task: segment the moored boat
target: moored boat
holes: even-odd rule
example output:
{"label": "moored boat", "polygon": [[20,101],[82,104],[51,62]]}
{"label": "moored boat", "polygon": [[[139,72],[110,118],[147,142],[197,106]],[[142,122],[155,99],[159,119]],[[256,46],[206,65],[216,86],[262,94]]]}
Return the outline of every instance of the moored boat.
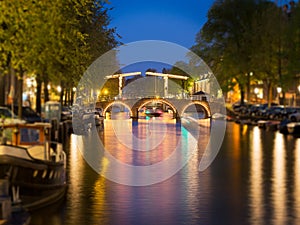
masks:
{"label": "moored boat", "polygon": [[266,129],[268,122],[269,121],[263,120],[259,120],[257,123],[258,127],[264,129]]}
{"label": "moored boat", "polygon": [[145,110],[145,114],[150,117],[160,117],[163,113],[163,111],[161,109],[157,108],[149,108]]}
{"label": "moored boat", "polygon": [[31,210],[40,208],[51,204],[61,199],[64,195],[67,187],[66,180],[66,157],[61,143],[51,141],[50,133],[51,125],[48,123],[39,123],[37,124],[16,124],[2,125],[2,138],[0,146],[0,179],[5,179],[9,181],[9,188],[12,199],[12,207],[21,205],[26,209]]}
{"label": "moored boat", "polygon": [[278,121],[268,121],[270,122],[266,124],[266,130],[270,131],[274,131],[278,130],[278,128],[280,124],[280,122]]}
{"label": "moored boat", "polygon": [[287,125],[287,129],[289,134],[300,135],[300,122],[292,122],[288,124]]}

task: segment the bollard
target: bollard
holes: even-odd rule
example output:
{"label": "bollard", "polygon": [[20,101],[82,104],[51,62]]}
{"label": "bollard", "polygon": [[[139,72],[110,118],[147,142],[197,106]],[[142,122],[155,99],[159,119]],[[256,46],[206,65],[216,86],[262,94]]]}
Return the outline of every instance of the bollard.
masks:
{"label": "bollard", "polygon": [[65,132],[65,124],[64,122],[60,122],[59,125],[58,138],[58,142],[60,143],[64,143],[65,135],[66,135]]}

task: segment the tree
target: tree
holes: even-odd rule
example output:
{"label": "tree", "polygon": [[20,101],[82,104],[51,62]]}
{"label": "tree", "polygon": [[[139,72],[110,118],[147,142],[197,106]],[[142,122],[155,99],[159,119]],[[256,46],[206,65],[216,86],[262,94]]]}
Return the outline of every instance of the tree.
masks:
{"label": "tree", "polygon": [[191,48],[192,50],[205,60],[214,72],[222,88],[227,87],[229,80],[235,80],[239,86],[241,93],[241,102],[244,103],[244,94],[247,89],[249,98],[249,85],[251,80],[250,73],[254,70],[250,63],[250,59],[253,46],[251,34],[253,33],[251,23],[258,6],[261,1],[253,0],[246,0],[242,1],[236,0],[217,0],[208,12],[208,19],[196,38],[197,44]]}
{"label": "tree", "polygon": [[[190,76],[191,74],[192,73],[188,73],[190,68],[189,67],[185,62],[181,61],[177,62],[176,62],[172,68],[168,70],[163,71],[163,73],[166,73],[178,75],[186,76],[189,78],[186,80],[176,79],[168,78],[170,79],[180,87],[187,93],[189,93],[194,83],[194,79]],[[185,71],[183,71],[179,68],[185,68]]]}
{"label": "tree", "polygon": [[[216,1],[208,13],[208,20],[197,36],[197,44],[191,49],[201,56],[209,64],[216,75],[223,90],[228,91],[234,87],[235,83],[239,85],[242,104],[244,100],[244,93],[247,93],[248,101],[250,96],[250,85],[252,81],[259,80],[263,82],[267,91],[267,99],[270,105],[272,101],[274,87],[278,86],[282,87],[283,95],[291,82],[294,75],[299,68],[297,68],[299,56],[299,22],[298,7],[293,7],[291,13],[287,10],[282,9],[272,2],[261,0],[247,0],[243,1],[233,0],[225,0],[221,1]],[[249,75],[254,73],[254,77]]]}
{"label": "tree", "polygon": [[264,81],[265,86],[267,87],[268,99],[269,104],[272,100],[272,92],[276,86],[282,88],[283,94],[283,101],[280,103],[284,103],[285,93],[290,84],[292,76],[288,65],[293,61],[293,57],[290,53],[294,51],[291,47],[294,37],[291,36],[289,31],[291,27],[291,14],[286,10],[286,5],[282,8],[279,7],[272,3],[266,3],[256,14],[253,21],[253,25],[256,35],[253,35],[253,42],[260,48],[252,52],[252,63],[257,70],[257,74],[259,79]]}
{"label": "tree", "polygon": [[299,65],[300,57],[300,6],[300,2],[298,2],[292,9],[290,18],[288,26],[288,30],[286,34],[287,37],[289,41],[288,42],[287,47],[289,50],[287,54],[288,60],[289,58],[288,62],[287,71],[291,78],[289,81],[290,83],[295,82],[297,74],[298,76],[300,72],[300,63]]}
{"label": "tree", "polygon": [[[22,87],[22,78],[24,73],[35,76],[37,83],[37,111],[41,112],[41,87],[44,82],[44,88],[45,100],[49,99],[48,96],[47,86],[48,82],[62,86],[62,95],[70,96],[72,89],[80,79],[81,76],[91,62],[96,58],[108,50],[117,45],[117,43],[114,38],[115,33],[115,29],[107,29],[109,19],[107,15],[107,11],[104,7],[102,1],[86,0],[72,1],[74,0],[33,1],[21,2],[17,0],[4,0],[0,2],[0,64],[1,70],[7,73],[11,68],[16,71],[20,80],[20,87]],[[22,105],[22,90],[20,89],[19,104]]]}
{"label": "tree", "polygon": [[17,91],[18,106],[19,110],[18,114],[21,118],[22,114],[22,104],[23,76],[27,69],[26,59],[28,56],[29,44],[32,40],[32,38],[28,32],[31,29],[33,21],[31,15],[34,2],[30,1],[25,4],[22,2],[16,0],[8,1],[0,1],[0,54],[1,52],[0,58],[1,64],[0,62],[1,70],[6,74],[14,74],[18,77]]}

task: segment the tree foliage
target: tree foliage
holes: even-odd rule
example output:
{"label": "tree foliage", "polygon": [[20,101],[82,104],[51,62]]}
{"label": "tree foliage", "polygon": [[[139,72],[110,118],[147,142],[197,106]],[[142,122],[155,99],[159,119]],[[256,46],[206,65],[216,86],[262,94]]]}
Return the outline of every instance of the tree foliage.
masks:
{"label": "tree foliage", "polygon": [[[36,78],[39,86],[44,82],[46,87],[48,82],[62,86],[63,90],[69,90],[76,85],[84,71],[91,62],[105,52],[116,46],[118,43],[115,39],[115,28],[108,29],[109,19],[107,14],[107,10],[104,6],[102,1],[82,0],[27,1],[11,0],[1,0],[0,5],[0,68],[2,72],[8,73],[10,66],[17,71],[21,70],[29,75],[33,74]],[[40,98],[39,93],[37,97]]]}
{"label": "tree foliage", "polygon": [[[192,50],[202,57],[211,67],[224,91],[229,91],[235,84],[238,84],[241,92],[241,101],[244,101],[244,92],[248,92],[249,97],[249,87],[252,80],[262,80],[267,87],[269,94],[269,101],[272,101],[271,94],[274,86],[278,85],[284,88],[288,83],[293,75],[289,70],[292,59],[291,54],[296,55],[296,51],[291,51],[289,45],[299,43],[299,35],[293,38],[287,33],[293,33],[300,28],[295,29],[299,20],[296,20],[296,14],[290,16],[274,3],[269,1],[261,0],[216,0],[208,13],[208,19],[196,38],[196,45],[192,47]],[[299,7],[294,7],[295,14]],[[249,75],[254,73],[254,77]],[[292,18],[292,23],[289,18]]]}
{"label": "tree foliage", "polygon": [[299,74],[300,72],[300,20],[300,2],[299,2],[292,8],[288,26],[288,30],[286,34],[288,40],[287,47],[290,50],[287,52],[288,60],[288,69],[287,69],[289,74]]}

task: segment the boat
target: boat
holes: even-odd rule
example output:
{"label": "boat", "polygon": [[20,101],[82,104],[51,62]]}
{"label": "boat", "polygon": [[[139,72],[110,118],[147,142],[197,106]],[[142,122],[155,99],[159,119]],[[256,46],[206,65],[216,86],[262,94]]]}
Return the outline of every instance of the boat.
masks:
{"label": "boat", "polygon": [[278,130],[279,124],[280,126],[280,121],[268,121],[270,122],[266,124],[266,130],[269,131],[274,131]]}
{"label": "boat", "polygon": [[0,179],[8,180],[9,184],[9,190],[12,201],[12,208],[21,206],[30,211],[44,207],[56,202],[63,198],[65,194],[67,186],[66,181],[66,156],[62,148],[62,144],[51,140],[51,123],[35,123],[33,124],[2,124],[1,128],[0,159]]}
{"label": "boat", "polygon": [[259,128],[266,129],[267,125],[269,122],[265,120],[258,120],[257,124]]}
{"label": "boat", "polygon": [[292,122],[287,124],[287,129],[289,134],[298,135],[300,135],[300,122]]}
{"label": "boat", "polygon": [[147,108],[145,111],[145,115],[151,117],[160,117],[163,113],[163,111],[161,109],[157,108]]}
{"label": "boat", "polygon": [[216,113],[211,116],[213,118],[211,119],[220,120],[225,120],[229,117],[228,116],[220,113]]}

